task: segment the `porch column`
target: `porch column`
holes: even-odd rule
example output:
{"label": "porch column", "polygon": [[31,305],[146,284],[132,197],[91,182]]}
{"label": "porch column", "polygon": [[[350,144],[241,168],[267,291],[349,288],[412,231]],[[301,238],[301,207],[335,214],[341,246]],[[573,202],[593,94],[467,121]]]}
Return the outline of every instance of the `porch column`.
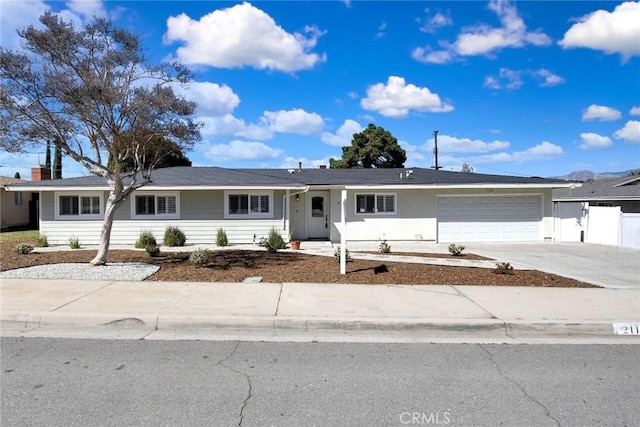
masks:
{"label": "porch column", "polygon": [[341,191],[341,241],[340,252],[341,250],[340,259],[340,274],[346,274],[346,217],[346,210],[347,192],[346,188]]}

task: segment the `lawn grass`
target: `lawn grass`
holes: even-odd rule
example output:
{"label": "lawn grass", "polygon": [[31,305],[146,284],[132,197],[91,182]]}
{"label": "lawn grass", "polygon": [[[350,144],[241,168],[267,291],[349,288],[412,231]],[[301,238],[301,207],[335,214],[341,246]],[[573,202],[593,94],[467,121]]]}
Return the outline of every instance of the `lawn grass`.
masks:
{"label": "lawn grass", "polygon": [[0,243],[8,243],[17,244],[24,243],[35,244],[36,240],[39,235],[39,230],[26,230],[24,231],[18,231],[4,232],[0,233]]}

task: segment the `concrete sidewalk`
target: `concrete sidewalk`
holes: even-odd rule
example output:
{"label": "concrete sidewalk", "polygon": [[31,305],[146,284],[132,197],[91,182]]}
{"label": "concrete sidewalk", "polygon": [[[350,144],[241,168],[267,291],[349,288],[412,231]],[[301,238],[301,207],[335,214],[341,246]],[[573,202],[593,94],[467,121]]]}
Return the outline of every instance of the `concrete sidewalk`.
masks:
{"label": "concrete sidewalk", "polygon": [[640,324],[640,291],[624,289],[499,287],[473,286],[304,284],[296,283],[204,283],[4,279],[0,284],[2,335],[36,336],[50,328],[75,328],[94,333],[107,332],[113,337],[156,339],[169,335],[178,339],[190,339],[201,334],[224,336],[253,333],[261,339],[286,340],[287,333],[307,334],[307,339],[315,339],[324,333],[368,334],[371,341],[401,341],[408,335],[421,342],[438,342],[442,336],[457,337],[463,342],[534,342],[536,338],[599,337],[622,343],[640,343],[640,335],[616,335],[613,324],[623,323]]}

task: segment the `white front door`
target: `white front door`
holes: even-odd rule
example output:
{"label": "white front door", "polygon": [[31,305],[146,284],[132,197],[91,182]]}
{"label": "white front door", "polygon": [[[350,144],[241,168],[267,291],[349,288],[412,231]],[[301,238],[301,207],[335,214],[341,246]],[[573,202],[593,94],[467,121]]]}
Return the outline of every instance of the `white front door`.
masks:
{"label": "white front door", "polygon": [[311,191],[307,193],[307,234],[309,239],[329,239],[329,191]]}

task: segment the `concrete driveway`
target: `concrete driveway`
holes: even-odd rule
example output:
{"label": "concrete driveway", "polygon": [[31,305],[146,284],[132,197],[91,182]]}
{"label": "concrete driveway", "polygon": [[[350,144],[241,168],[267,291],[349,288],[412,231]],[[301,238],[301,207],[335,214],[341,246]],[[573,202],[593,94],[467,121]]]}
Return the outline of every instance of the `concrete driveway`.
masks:
{"label": "concrete driveway", "polygon": [[610,246],[581,243],[470,243],[465,245],[467,252],[489,257],[502,261],[527,266],[537,270],[543,271],[595,284],[606,288],[625,289],[640,289],[640,251]]}

